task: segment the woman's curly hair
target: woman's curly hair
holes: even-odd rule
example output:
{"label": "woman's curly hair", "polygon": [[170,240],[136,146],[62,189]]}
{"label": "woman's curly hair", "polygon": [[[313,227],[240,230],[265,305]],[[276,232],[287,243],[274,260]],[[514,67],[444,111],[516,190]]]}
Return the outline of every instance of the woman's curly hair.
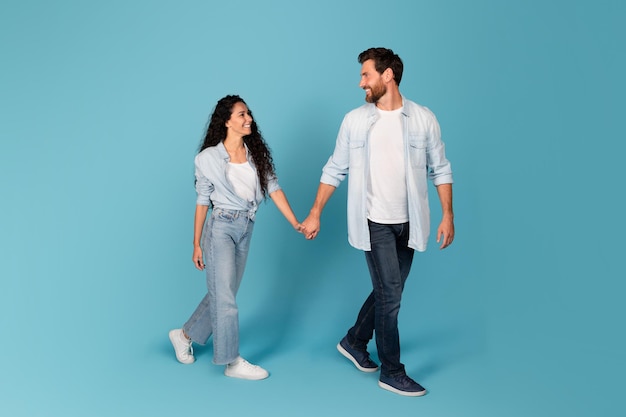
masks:
{"label": "woman's curly hair", "polygon": [[[275,168],[269,147],[264,140],[250,111],[252,119],[251,127],[252,133],[244,137],[244,142],[247,146],[257,171],[263,196],[266,197],[267,193],[268,178],[275,177]],[[236,95],[228,95],[218,101],[210,119],[206,134],[199,149],[200,152],[209,147],[215,146],[226,139],[227,131],[226,122],[230,119],[233,107],[236,103],[240,102],[247,105],[243,99]]]}

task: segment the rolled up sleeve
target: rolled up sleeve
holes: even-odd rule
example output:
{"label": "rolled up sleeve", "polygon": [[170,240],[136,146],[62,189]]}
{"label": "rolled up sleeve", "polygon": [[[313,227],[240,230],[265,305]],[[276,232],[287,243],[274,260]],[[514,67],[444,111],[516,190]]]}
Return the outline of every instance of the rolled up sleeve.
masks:
{"label": "rolled up sleeve", "polygon": [[445,145],[441,138],[441,133],[439,124],[433,113],[429,111],[431,117],[427,127],[428,143],[427,157],[428,171],[429,178],[433,183],[436,186],[443,184],[449,184],[453,183],[452,171],[450,162],[446,159],[445,152]]}
{"label": "rolled up sleeve", "polygon": [[211,206],[211,195],[214,189],[214,186],[209,179],[205,176],[199,163],[199,159],[200,158],[196,157],[195,162],[195,173],[196,181],[195,185],[197,196],[196,204],[199,205]]}
{"label": "rolled up sleeve", "polygon": [[281,186],[279,185],[278,178],[272,175],[267,177],[267,191],[268,195],[272,193],[281,189]]}
{"label": "rolled up sleeve", "polygon": [[338,187],[348,174],[350,158],[348,129],[347,127],[348,121],[344,118],[338,134],[334,151],[323,168],[320,182],[337,187]]}

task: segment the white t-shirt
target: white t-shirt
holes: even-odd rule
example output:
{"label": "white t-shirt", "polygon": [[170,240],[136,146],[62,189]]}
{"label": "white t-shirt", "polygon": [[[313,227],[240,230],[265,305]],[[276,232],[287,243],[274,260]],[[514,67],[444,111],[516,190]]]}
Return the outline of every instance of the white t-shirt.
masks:
{"label": "white t-shirt", "polygon": [[227,177],[233,186],[236,193],[238,195],[246,201],[255,201],[257,181],[256,178],[256,173],[247,160],[245,163],[238,164],[229,162],[226,172]]}
{"label": "white t-shirt", "polygon": [[408,206],[407,197],[406,174],[402,125],[402,108],[396,110],[388,111],[377,109],[379,118],[373,126],[370,133],[370,175],[367,190],[368,219],[374,222],[384,224],[394,224],[408,222]]}

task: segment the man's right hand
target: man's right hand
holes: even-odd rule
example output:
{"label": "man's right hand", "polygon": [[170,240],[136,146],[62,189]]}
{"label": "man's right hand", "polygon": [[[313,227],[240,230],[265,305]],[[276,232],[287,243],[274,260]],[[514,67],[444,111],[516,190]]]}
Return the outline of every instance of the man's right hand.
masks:
{"label": "man's right hand", "polygon": [[303,234],[307,240],[311,240],[315,238],[319,232],[320,228],[320,217],[312,214],[309,215],[301,224],[303,228]]}

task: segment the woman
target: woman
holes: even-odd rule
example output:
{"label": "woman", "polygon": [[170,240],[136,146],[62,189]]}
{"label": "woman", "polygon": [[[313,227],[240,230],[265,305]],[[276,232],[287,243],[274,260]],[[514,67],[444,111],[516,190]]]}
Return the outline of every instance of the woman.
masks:
{"label": "woman", "polygon": [[[225,376],[254,380],[268,378],[268,372],[259,366],[251,364],[239,355],[239,328],[236,296],[243,274],[258,205],[268,194],[288,221],[300,233],[301,227],[277,181],[272,157],[244,100],[235,95],[229,95],[219,100],[211,117],[205,138],[195,159],[196,189],[198,193],[194,225],[194,245],[192,261],[197,269],[206,271],[208,293],[182,328],[170,331],[169,336],[179,362],[189,364],[194,362],[192,341],[204,345],[212,334],[214,351],[213,363],[225,366]],[[207,221],[207,212],[212,206],[212,211]]]}

